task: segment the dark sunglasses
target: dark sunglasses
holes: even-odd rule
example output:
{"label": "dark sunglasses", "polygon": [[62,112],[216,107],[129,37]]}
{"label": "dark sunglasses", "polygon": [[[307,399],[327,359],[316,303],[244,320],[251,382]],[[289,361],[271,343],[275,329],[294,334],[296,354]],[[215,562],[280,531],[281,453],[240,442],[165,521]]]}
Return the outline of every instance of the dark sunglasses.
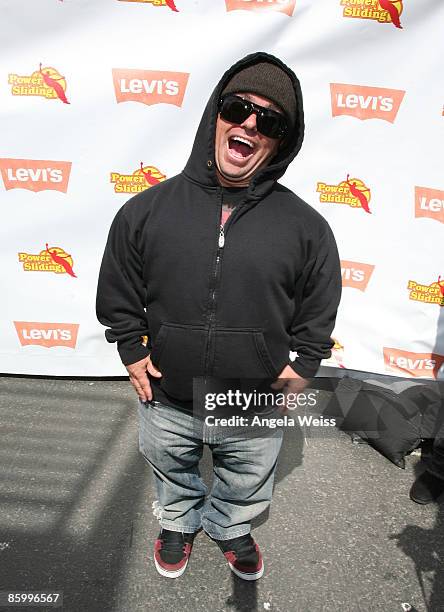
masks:
{"label": "dark sunglasses", "polygon": [[218,109],[221,117],[225,120],[237,124],[242,124],[253,112],[256,116],[256,120],[257,130],[262,134],[267,137],[276,139],[284,137],[287,133],[288,129],[287,123],[283,115],[277,112],[267,108],[259,106],[234,94],[230,94],[220,99]]}

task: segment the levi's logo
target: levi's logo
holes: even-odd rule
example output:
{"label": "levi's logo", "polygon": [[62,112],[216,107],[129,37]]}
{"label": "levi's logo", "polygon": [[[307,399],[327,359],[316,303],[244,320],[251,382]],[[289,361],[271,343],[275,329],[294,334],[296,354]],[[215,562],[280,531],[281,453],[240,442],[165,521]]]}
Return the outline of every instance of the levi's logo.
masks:
{"label": "levi's logo", "polygon": [[112,69],[115,92],[117,103],[131,101],[138,102],[149,105],[161,103],[171,104],[180,107],[182,104],[185,91],[188,81],[189,73],[132,69]]}
{"label": "levi's logo", "polygon": [[238,10],[251,10],[255,11],[266,10],[272,10],[284,13],[289,16],[292,16],[295,6],[296,0],[226,0],[226,7],[227,11]]}
{"label": "levi's logo", "polygon": [[341,260],[342,287],[352,287],[364,292],[366,289],[369,281],[374,269],[374,265],[350,261],[345,260]]}
{"label": "levi's logo", "polygon": [[349,84],[335,83],[330,83],[332,116],[347,115],[363,120],[376,118],[385,120],[392,123],[395,121],[399,108],[405,94],[405,90],[399,90],[384,88]]}
{"label": "levi's logo", "polygon": [[444,222],[444,191],[423,187],[415,186],[415,217],[428,217],[436,220],[442,223]]}
{"label": "levi's logo", "polygon": [[54,323],[32,322],[14,321],[14,325],[20,342],[22,346],[31,345],[38,345],[50,348],[56,346],[63,346],[71,348],[75,348],[77,340],[79,324],[67,323]]}
{"label": "levi's logo", "polygon": [[63,161],[35,160],[0,158],[0,170],[4,184],[6,190],[22,188],[35,192],[46,190],[56,190],[65,193],[67,192],[68,184],[72,163]]}
{"label": "levi's logo", "polygon": [[385,368],[389,371],[400,371],[409,375],[419,377],[423,376],[430,377],[432,376],[436,378],[439,370],[444,362],[444,356],[434,353],[420,353],[410,352],[395,348],[384,347],[383,349]]}

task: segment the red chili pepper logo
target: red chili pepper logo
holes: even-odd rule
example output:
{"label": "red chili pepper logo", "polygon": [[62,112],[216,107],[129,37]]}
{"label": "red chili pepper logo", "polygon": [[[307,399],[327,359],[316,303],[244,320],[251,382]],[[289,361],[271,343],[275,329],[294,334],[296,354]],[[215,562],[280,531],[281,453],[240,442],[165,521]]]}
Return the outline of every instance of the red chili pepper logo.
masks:
{"label": "red chili pepper logo", "polygon": [[360,202],[361,206],[367,213],[371,214],[371,211],[369,209],[369,205],[368,200],[363,192],[356,186],[356,182],[349,181],[349,174],[347,174],[346,182],[349,187],[350,193]]}
{"label": "red chili pepper logo", "polygon": [[52,77],[51,78],[50,73],[47,69],[46,73],[42,68],[42,64],[40,62],[39,68],[39,72],[42,76],[43,80],[47,87],[52,88],[55,92],[57,96],[62,102],[66,104],[70,104],[66,97],[64,89],[58,81],[64,80],[64,76]]}
{"label": "red chili pepper logo", "polygon": [[162,182],[154,176],[153,175],[151,170],[145,170],[143,164],[143,162],[140,162],[140,168],[144,176],[147,183],[152,186],[159,183],[159,182]]}
{"label": "red chili pepper logo", "polygon": [[166,176],[156,167],[152,165],[148,165],[144,166],[143,162],[140,162],[140,166],[131,174],[124,174],[117,172],[111,172],[110,178],[110,182],[114,184],[114,189],[115,193],[135,194],[150,188],[165,180]]}
{"label": "red chili pepper logo", "polygon": [[73,277],[77,277],[73,270],[71,264],[66,260],[71,257],[70,255],[65,253],[64,255],[57,254],[57,250],[50,251],[49,247],[47,242],[46,244],[46,250],[49,254],[54,262],[60,265],[64,268],[67,273]]}
{"label": "red chili pepper logo", "polygon": [[165,0],[166,5],[173,11],[175,12],[179,12],[175,5],[175,4],[174,0]]}
{"label": "red chili pepper logo", "polygon": [[379,0],[379,3],[382,9],[386,10],[389,14],[391,18],[392,22],[397,28],[402,29],[400,22],[400,13],[396,5],[394,3],[398,0]]}
{"label": "red chili pepper logo", "polygon": [[438,280],[437,282],[441,295],[444,296],[444,278],[442,282],[441,279],[440,275],[438,276]]}

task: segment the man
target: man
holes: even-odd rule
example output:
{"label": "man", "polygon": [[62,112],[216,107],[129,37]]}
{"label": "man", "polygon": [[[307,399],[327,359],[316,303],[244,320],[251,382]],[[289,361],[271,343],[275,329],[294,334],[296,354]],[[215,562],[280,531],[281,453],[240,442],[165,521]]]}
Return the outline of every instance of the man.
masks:
{"label": "man", "polygon": [[[207,376],[223,379],[285,379],[291,379],[292,389],[301,389],[318,368],[320,360],[330,356],[331,339],[341,288],[340,266],[334,238],[326,220],[278,181],[302,145],[304,127],[301,89],[295,74],[278,59],[261,51],[241,59],[222,76],[205,109],[188,162],[182,173],[132,198],[117,214],[110,231],[99,278],[97,312],[109,342],[117,341],[118,349],[140,401],[140,450],[153,468],[158,497],[154,507],[162,528],[155,545],[154,561],[157,569],[163,576],[176,577],[185,571],[195,535],[201,528],[219,545],[235,575],[253,581],[264,574],[262,555],[250,534],[250,521],[266,509],[271,500],[274,472],[283,434],[276,429],[256,438],[216,433],[205,428],[199,438],[193,414],[193,378]],[[197,469],[204,442],[213,452],[213,487],[209,497]],[[298,352],[295,361],[290,360],[289,351]]]}

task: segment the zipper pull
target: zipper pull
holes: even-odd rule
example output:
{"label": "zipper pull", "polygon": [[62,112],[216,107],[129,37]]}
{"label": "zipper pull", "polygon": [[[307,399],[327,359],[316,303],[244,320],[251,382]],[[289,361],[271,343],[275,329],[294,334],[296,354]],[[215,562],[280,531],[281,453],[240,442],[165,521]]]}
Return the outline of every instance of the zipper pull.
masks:
{"label": "zipper pull", "polygon": [[223,248],[224,246],[225,241],[224,230],[224,226],[222,225],[220,226],[219,239],[218,244],[219,248]]}

